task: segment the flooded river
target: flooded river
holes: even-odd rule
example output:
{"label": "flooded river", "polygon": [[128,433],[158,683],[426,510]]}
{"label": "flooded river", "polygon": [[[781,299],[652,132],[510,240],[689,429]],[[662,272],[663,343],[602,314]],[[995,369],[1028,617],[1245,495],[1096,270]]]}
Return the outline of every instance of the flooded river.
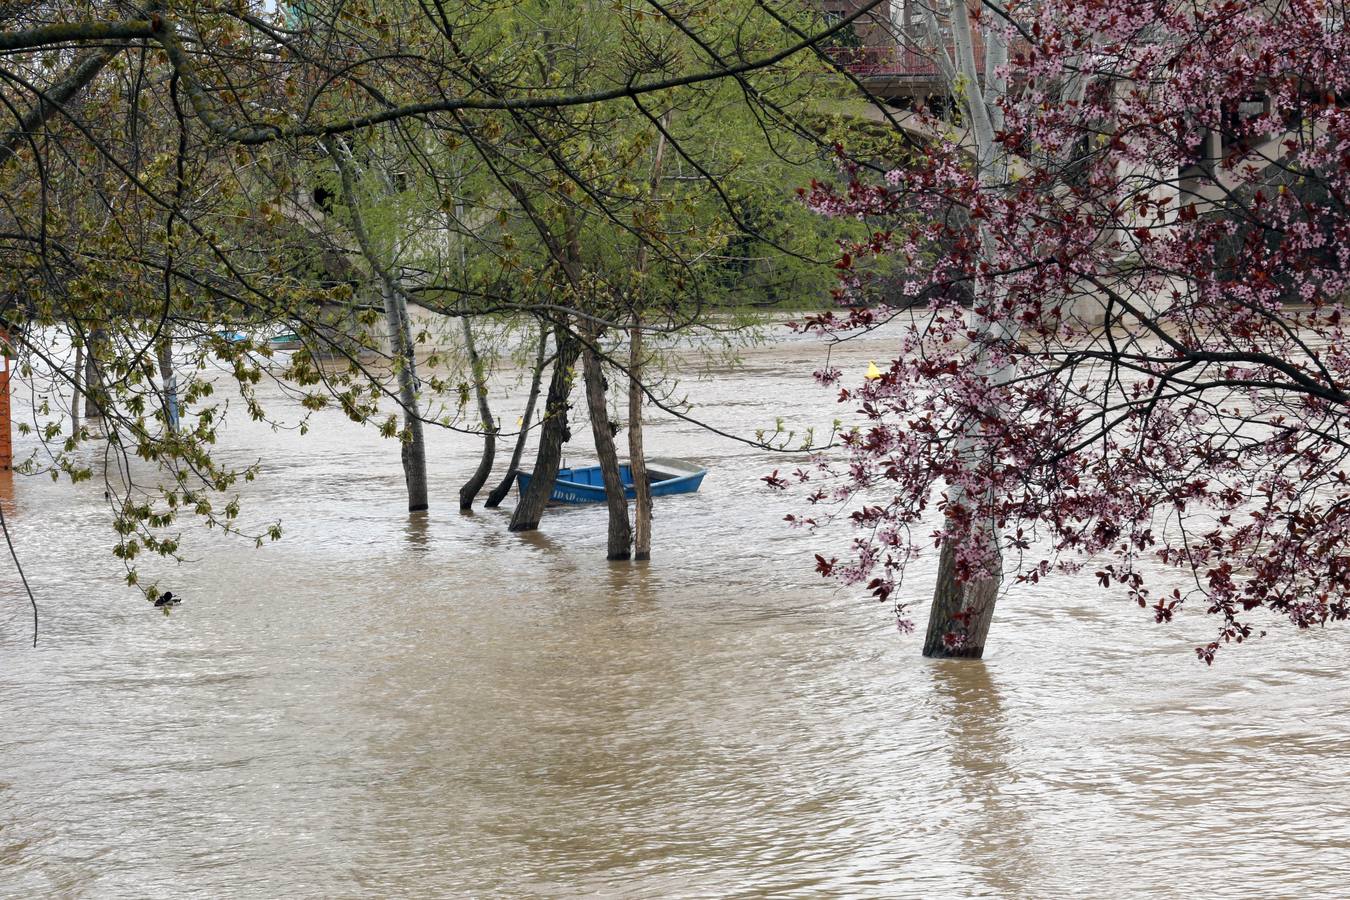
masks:
{"label": "flooded river", "polygon": [[[780,520],[801,498],[767,494],[758,478],[785,461],[661,416],[648,427],[651,453],[697,459],[710,469],[700,493],[658,501],[653,564],[605,564],[602,508],[551,510],[538,534],[508,534],[509,509],[458,514],[455,494],[477,458],[473,439],[441,432],[431,436],[432,512],[408,517],[395,444],[327,415],[307,438],[235,421],[226,436],[230,454],[264,459],[264,476],[244,489],[246,520],[283,520],[285,539],[262,548],[217,534],[191,533],[183,566],[146,565],[186,602],[165,617],[120,581],[101,485],[18,478],[3,501],[22,561],[42,606],[42,640],[31,650],[27,604],[7,563],[0,572],[0,897],[940,897],[1344,897],[1350,879],[1350,688],[1344,675],[1350,630],[1300,633],[1276,625],[1265,641],[1223,653],[1213,669],[1197,663],[1191,647],[1210,638],[1213,624],[1194,614],[1167,628],[1083,580],[1016,589],[1000,606],[984,663],[933,663],[919,658],[920,637],[899,635],[888,611],[816,577],[813,552],[843,552],[845,539],[789,531]],[[776,418],[826,426],[840,411],[808,375],[825,357],[818,345],[796,339],[750,352],[743,369],[683,385],[706,420],[743,434]],[[877,337],[833,356],[854,377],[888,353]],[[920,597],[930,588],[929,570],[915,570],[910,586]],[[579,427],[571,462],[587,461]]]}

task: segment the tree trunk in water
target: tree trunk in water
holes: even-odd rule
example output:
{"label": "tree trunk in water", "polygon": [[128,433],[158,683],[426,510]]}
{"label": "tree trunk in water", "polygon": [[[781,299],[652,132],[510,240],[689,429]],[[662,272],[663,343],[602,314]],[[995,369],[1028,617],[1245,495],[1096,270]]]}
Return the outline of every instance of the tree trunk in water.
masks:
{"label": "tree trunk in water", "polygon": [[568,400],[571,389],[571,369],[577,358],[580,346],[562,327],[555,330],[555,361],[546,401],[545,415],[535,464],[528,489],[524,491],[513,513],[509,527],[509,531],[524,531],[538,528],[544,509],[551,494],[560,464],[563,444],[570,438],[567,422]]}
{"label": "tree trunk in water", "polygon": [[[395,234],[389,258],[394,262],[392,268],[381,261],[382,254],[366,228],[357,199],[355,162],[345,142],[341,138],[325,137],[322,142],[338,171],[354,234],[362,254],[379,282],[387,324],[391,361],[398,384],[398,395],[404,421],[404,432],[401,436],[401,459],[405,477],[410,512],[429,509],[424,435],[417,397],[415,354],[408,317],[405,295],[399,283],[399,239]],[[376,172],[388,196],[396,192],[387,171],[380,169]]]}
{"label": "tree trunk in water", "polygon": [[401,442],[401,455],[408,495],[408,511],[425,510],[429,508],[424,437],[416,393],[415,359],[405,304],[402,297],[382,282],[381,291],[388,325],[392,359],[399,387],[399,400],[403,413],[404,427],[409,439]]}
{"label": "tree trunk in water", "polygon": [[[956,579],[955,548],[948,542],[943,544],[940,556],[938,577],[928,623],[923,653],[925,657],[978,659],[982,657],[1001,582],[1001,574],[986,575],[961,583]],[[999,558],[995,544],[989,548],[996,565]],[[991,531],[985,539],[993,542],[995,538]]]}
{"label": "tree trunk in water", "polygon": [[82,343],[75,348],[75,358],[72,376],[73,386],[73,392],[71,410],[72,437],[78,440],[81,427],[82,384],[84,383],[84,348]]}
{"label": "tree trunk in water", "polygon": [[[642,418],[643,394],[641,385],[642,369],[642,337],[640,307],[635,304],[630,332],[629,383],[628,412],[630,469],[635,488],[635,513],[634,558],[641,561],[650,560],[652,504],[651,487],[644,453]],[[668,109],[662,116],[653,159],[650,188],[653,195],[658,195],[666,143],[666,131],[669,127],[673,111]],[[648,260],[648,246],[644,241],[637,250],[636,269],[640,276],[646,274]]]}
{"label": "tree trunk in water", "polygon": [[[1005,126],[1002,102],[1008,94],[1007,62],[1009,49],[1001,24],[981,25],[979,36],[972,29],[972,17],[962,14],[949,17],[950,29],[939,24],[937,5],[918,5],[928,28],[949,35],[951,53],[937,62],[947,88],[967,125],[981,184],[992,192],[1012,189],[1015,182],[1009,171],[1011,153],[997,138]],[[944,540],[923,653],[930,657],[979,659],[982,655],[1001,581],[998,539],[992,526],[966,539],[987,542],[985,557],[990,569],[961,584],[956,577],[955,547]],[[1008,316],[991,321],[976,311],[983,305],[998,310],[997,294],[982,303],[978,279],[968,328],[982,339],[1015,340],[1019,324]],[[1010,363],[996,363],[982,350],[975,362],[976,370],[996,383],[1004,383],[1013,372]],[[987,221],[980,222],[982,262],[998,268],[998,244]],[[974,419],[964,426],[962,453],[973,459],[983,452],[979,425]],[[983,78],[977,58],[977,41],[982,44]],[[995,292],[1001,290],[996,280],[991,286]]]}
{"label": "tree trunk in water", "polygon": [[84,377],[83,384],[84,406],[84,418],[86,426],[96,434],[102,427],[102,418],[100,409],[94,395],[100,388],[100,383],[96,353],[102,336],[97,332],[90,336],[84,357]]}
{"label": "tree trunk in water", "polygon": [[541,326],[539,341],[530,389],[521,423],[521,428],[504,478],[488,496],[484,507],[491,508],[498,507],[507,494],[515,478],[532,424],[534,410],[542,383],[542,374],[547,352],[547,329]]}
{"label": "tree trunk in water", "polygon": [[161,379],[164,407],[169,430],[173,432],[178,432],[180,415],[175,372],[173,368],[171,334],[167,329],[162,336],[157,349],[158,365]]}
{"label": "tree trunk in water", "polygon": [[481,423],[484,430],[484,447],[478,468],[469,480],[462,487],[459,494],[460,507],[462,511],[472,509],[474,500],[490,475],[495,456],[496,442],[496,426],[490,410],[485,374],[481,360],[477,352],[469,319],[464,317],[462,323],[467,352],[470,364]]}
{"label": "tree trunk in water", "polygon": [[[607,408],[605,382],[600,360],[591,345],[583,351],[584,381],[593,434],[606,492],[606,500],[609,516],[607,560],[626,560],[631,555],[631,531],[628,516],[628,507],[614,440],[615,433],[611,428]],[[599,335],[587,334],[593,344]]]}
{"label": "tree trunk in water", "polygon": [[642,336],[640,321],[635,313],[633,326],[630,330],[629,386],[628,409],[628,437],[631,473],[635,488],[634,559],[641,561],[650,560],[652,502],[651,487],[644,454],[642,418],[643,395],[641,385],[642,349]]}

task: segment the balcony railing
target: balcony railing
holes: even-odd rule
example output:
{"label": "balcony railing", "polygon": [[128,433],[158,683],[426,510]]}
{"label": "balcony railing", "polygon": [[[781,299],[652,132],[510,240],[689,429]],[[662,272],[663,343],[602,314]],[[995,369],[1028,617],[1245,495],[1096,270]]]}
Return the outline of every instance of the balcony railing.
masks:
{"label": "balcony railing", "polygon": [[[851,74],[860,78],[883,78],[929,80],[937,78],[941,73],[935,57],[936,49],[920,49],[913,45],[897,44],[888,46],[842,47],[830,48],[826,51],[833,60]],[[982,61],[984,53],[982,41],[977,31],[974,37],[974,54],[978,64]],[[951,52],[951,34],[944,27],[942,37]]]}
{"label": "balcony railing", "polygon": [[932,78],[939,75],[939,68],[930,55],[905,47],[865,47],[861,48],[830,48],[827,52],[834,62],[856,77]]}

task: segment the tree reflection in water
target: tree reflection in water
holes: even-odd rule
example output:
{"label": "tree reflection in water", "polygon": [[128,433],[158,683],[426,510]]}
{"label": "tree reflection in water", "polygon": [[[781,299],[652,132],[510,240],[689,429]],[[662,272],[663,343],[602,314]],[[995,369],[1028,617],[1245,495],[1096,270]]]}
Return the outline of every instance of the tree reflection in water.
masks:
{"label": "tree reflection in water", "polygon": [[961,843],[954,862],[971,867],[971,873],[999,896],[1028,896],[1028,889],[1038,882],[1040,873],[1032,848],[1032,826],[1021,804],[1017,776],[1011,761],[1015,743],[1004,708],[1002,694],[988,667],[981,661],[948,661],[935,661],[928,667],[937,708],[936,720],[946,728],[951,786],[961,805],[954,822]]}
{"label": "tree reflection in water", "polygon": [[430,549],[429,522],[429,513],[426,509],[408,512],[408,518],[404,532],[409,549],[423,551]]}

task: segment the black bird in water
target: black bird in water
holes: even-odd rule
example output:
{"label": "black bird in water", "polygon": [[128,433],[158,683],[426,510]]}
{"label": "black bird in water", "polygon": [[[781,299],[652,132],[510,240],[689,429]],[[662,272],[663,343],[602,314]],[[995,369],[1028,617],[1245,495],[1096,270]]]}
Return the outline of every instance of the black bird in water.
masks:
{"label": "black bird in water", "polygon": [[176,597],[171,591],[167,591],[160,596],[154,602],[154,607],[166,607],[178,605],[181,601],[181,597]]}

